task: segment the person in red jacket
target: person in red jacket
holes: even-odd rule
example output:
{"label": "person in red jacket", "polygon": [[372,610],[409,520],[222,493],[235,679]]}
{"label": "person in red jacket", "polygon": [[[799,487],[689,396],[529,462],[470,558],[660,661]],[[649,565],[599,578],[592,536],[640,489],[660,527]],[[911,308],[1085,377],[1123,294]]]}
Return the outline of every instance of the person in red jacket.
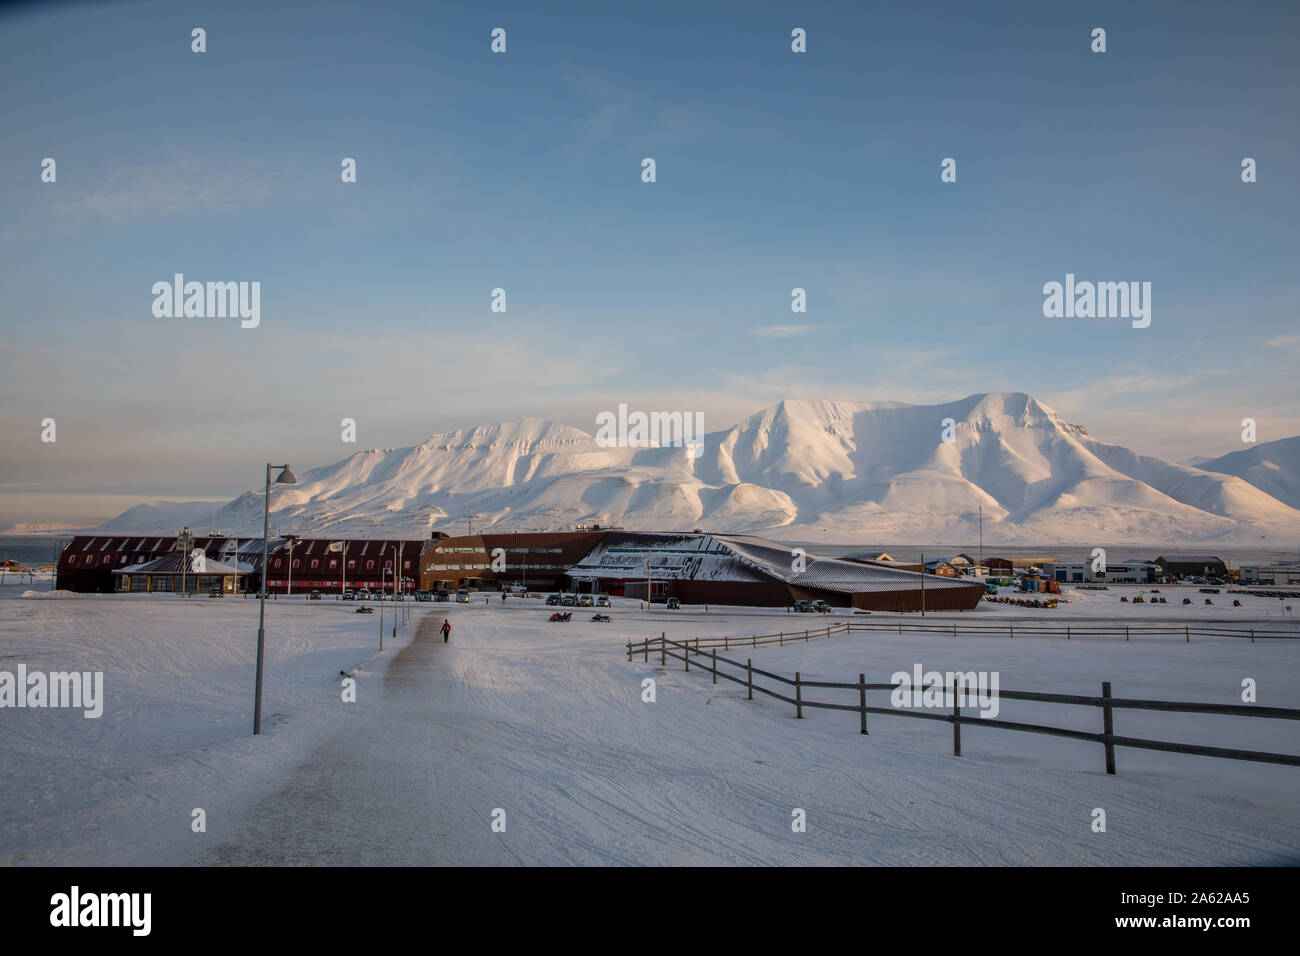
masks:
{"label": "person in red jacket", "polygon": [[444,619],[441,629],[444,639],[444,643],[448,642],[451,626],[448,619]]}

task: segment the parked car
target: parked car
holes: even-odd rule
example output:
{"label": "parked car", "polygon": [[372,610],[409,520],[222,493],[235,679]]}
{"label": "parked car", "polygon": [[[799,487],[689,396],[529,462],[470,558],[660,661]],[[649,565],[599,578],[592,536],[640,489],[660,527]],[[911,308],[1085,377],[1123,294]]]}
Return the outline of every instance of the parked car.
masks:
{"label": "parked car", "polygon": [[450,600],[450,593],[445,589],[440,589],[435,592],[434,597],[434,602],[446,602]]}
{"label": "parked car", "polygon": [[668,597],[665,603],[665,608],[671,610],[680,609],[680,600],[676,597]]}
{"label": "parked car", "polygon": [[806,600],[799,600],[793,603],[793,612],[812,612],[812,603]]}
{"label": "parked car", "polygon": [[577,606],[577,596],[573,594],[565,594],[561,596],[561,606],[570,607]]}
{"label": "parked car", "polygon": [[318,590],[312,590],[308,596],[308,600],[321,600],[322,598],[321,592]]}
{"label": "parked car", "polygon": [[561,603],[561,597],[558,593],[548,594],[545,600],[545,604],[548,606],[559,606]]}
{"label": "parked car", "polygon": [[209,589],[208,596],[210,598],[224,598],[224,593],[220,587],[215,586]]}
{"label": "parked car", "polygon": [[583,594],[578,597],[578,606],[583,607],[594,607],[594,599],[592,595],[588,594]]}
{"label": "parked car", "polygon": [[414,597],[415,601],[420,602],[427,602],[431,600],[432,595],[430,591],[426,590],[416,590]]}
{"label": "parked car", "polygon": [[342,592],[341,600],[348,601],[356,600],[357,595],[355,589],[347,589]]}
{"label": "parked car", "polygon": [[830,606],[823,600],[815,600],[812,605],[812,611],[820,613],[829,613],[831,610]]}
{"label": "parked car", "polygon": [[470,598],[469,591],[464,589],[458,589],[456,593],[455,599],[457,603],[469,603]]}
{"label": "parked car", "polygon": [[369,600],[371,597],[371,592],[366,588],[356,589],[355,595],[355,599],[362,601]]}
{"label": "parked car", "polygon": [[595,606],[599,608],[608,608],[612,607],[610,599],[607,595],[599,595],[595,601]]}

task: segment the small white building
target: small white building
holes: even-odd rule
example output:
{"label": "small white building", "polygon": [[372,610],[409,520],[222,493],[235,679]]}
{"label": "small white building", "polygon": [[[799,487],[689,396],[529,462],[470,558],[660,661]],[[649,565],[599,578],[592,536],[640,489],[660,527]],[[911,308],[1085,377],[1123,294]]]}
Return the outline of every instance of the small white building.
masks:
{"label": "small white building", "polygon": [[1045,562],[1042,566],[1043,575],[1060,583],[1152,584],[1156,582],[1162,570],[1159,565],[1136,559],[1132,559],[1115,564],[1108,564],[1103,571],[1093,572],[1092,561],[1078,562]]}

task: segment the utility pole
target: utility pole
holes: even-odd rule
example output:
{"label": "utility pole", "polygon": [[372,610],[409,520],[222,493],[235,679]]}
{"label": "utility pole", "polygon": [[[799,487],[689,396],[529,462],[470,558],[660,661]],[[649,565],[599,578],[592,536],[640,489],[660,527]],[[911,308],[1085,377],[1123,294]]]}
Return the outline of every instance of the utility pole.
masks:
{"label": "utility pole", "polygon": [[[398,546],[394,546],[394,601],[397,601],[398,585],[401,565],[400,564],[400,550]],[[395,603],[392,638],[396,639],[398,613]]]}
{"label": "utility pole", "polygon": [[983,566],[982,530],[982,501],[979,506],[979,564]]}
{"label": "utility pole", "polygon": [[652,548],[647,548],[647,611],[652,610],[652,556],[653,552]]}
{"label": "utility pole", "polygon": [[921,614],[923,618],[925,615],[925,582],[926,566],[923,551],[921,557]]}

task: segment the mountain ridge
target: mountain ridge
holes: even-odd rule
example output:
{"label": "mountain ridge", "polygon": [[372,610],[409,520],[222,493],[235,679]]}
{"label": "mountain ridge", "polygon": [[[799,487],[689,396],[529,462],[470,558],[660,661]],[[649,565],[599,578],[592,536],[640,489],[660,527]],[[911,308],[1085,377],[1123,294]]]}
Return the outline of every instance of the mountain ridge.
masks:
{"label": "mountain ridge", "polygon": [[[836,540],[974,540],[981,510],[987,542],[1114,539],[1193,542],[1295,538],[1300,534],[1300,510],[1239,475],[1170,462],[1099,440],[1025,392],[975,394],[935,405],[789,398],[762,408],[734,425],[705,435],[698,459],[678,447],[605,448],[583,430],[537,417],[436,433],[417,445],[363,451],[301,473],[298,484],[272,488],[272,518],[277,530],[309,535],[453,532],[470,519],[478,528],[560,530],[582,522],[646,529],[778,534],[814,540],[833,534]],[[231,532],[261,533],[263,494],[260,488],[240,495],[215,512],[216,525]],[[101,527],[102,531],[153,531],[119,524],[130,514],[137,523],[147,514],[137,507]],[[1264,469],[1281,492],[1300,489],[1295,473],[1281,481],[1276,461]]]}

